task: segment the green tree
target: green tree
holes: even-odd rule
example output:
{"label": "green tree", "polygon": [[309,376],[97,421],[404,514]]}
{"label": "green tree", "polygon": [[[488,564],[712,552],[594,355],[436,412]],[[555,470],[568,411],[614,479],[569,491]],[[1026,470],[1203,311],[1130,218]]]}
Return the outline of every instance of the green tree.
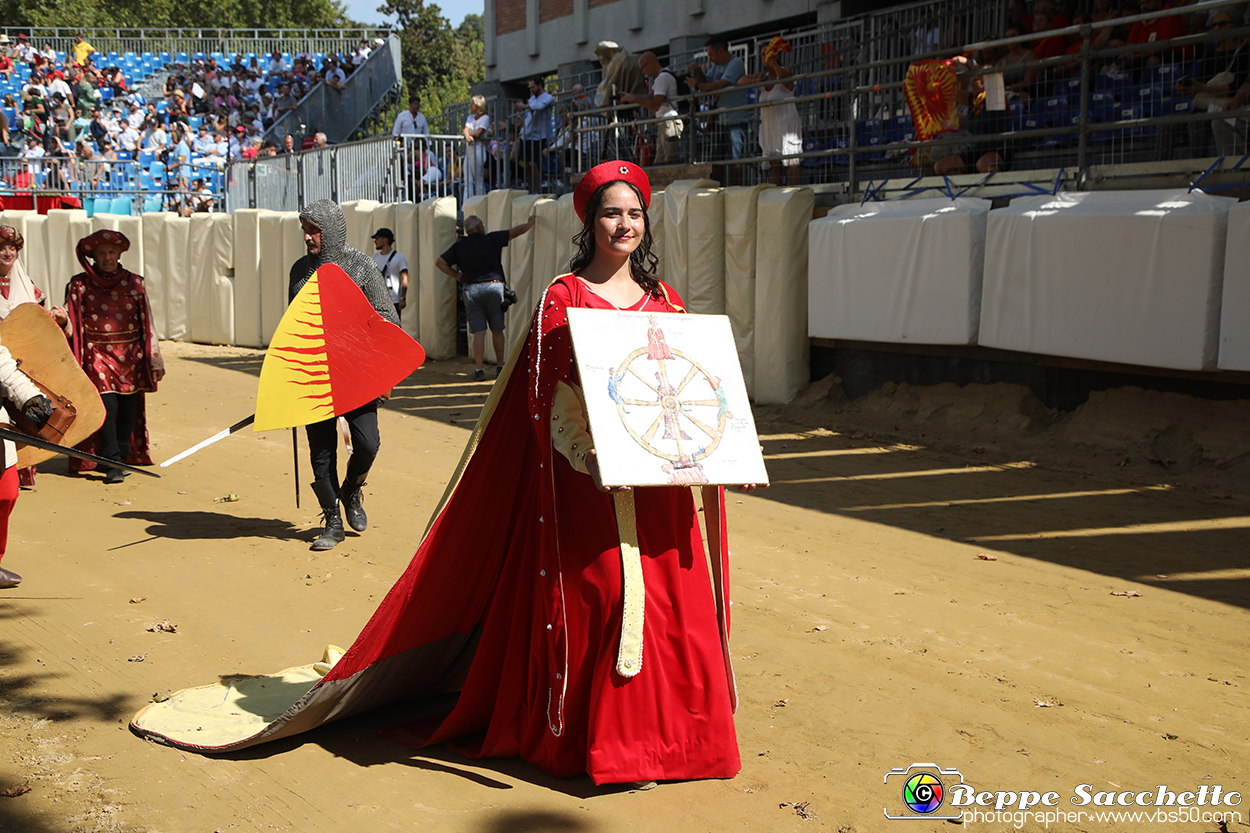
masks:
{"label": "green tree", "polygon": [[420,0],[390,0],[377,9],[379,13],[396,18],[396,28],[401,40],[401,57],[403,77],[410,92],[418,93],[422,99],[422,110],[429,116],[438,114],[445,106],[468,98],[470,86],[484,78],[484,43],[481,15],[468,15],[459,27],[453,30],[438,5]]}
{"label": "green tree", "polygon": [[338,28],[352,25],[340,0],[199,0],[0,0],[0,18],[10,27],[39,27],[56,26],[72,28],[190,28],[211,26],[229,29],[264,28]]}

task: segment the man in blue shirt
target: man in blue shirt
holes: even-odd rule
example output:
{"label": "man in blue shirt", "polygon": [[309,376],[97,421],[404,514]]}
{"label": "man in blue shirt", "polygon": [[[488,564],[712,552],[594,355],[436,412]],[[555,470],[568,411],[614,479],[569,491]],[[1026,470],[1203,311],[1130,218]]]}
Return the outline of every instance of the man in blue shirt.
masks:
{"label": "man in blue shirt", "polygon": [[[700,91],[716,93],[718,97],[718,108],[723,109],[745,106],[748,102],[747,91],[738,88],[739,79],[746,73],[743,61],[730,52],[727,39],[722,36],[712,36],[706,46],[708,57],[714,66],[706,74],[699,64],[690,64],[687,84]],[[729,140],[730,159],[737,160],[745,156],[747,126],[750,110],[737,110],[718,114],[717,119],[720,134]],[[738,165],[729,167],[729,184],[735,184],[741,177]],[[723,148],[716,154],[723,157]]]}
{"label": "man in blue shirt", "polygon": [[541,184],[540,172],[543,155],[552,133],[552,106],[555,102],[554,96],[546,92],[543,77],[534,77],[528,81],[530,96],[526,102],[516,102],[515,111],[525,114],[520,137],[519,158],[523,163],[527,172],[529,191],[533,193],[539,193]]}

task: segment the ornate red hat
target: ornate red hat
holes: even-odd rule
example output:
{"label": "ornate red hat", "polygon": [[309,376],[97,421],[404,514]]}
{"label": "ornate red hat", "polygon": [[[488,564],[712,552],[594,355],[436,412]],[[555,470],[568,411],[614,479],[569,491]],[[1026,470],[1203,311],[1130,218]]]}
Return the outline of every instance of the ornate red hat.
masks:
{"label": "ornate red hat", "polygon": [[122,253],[128,252],[131,243],[126,236],[118,231],[105,229],[98,231],[87,237],[80,240],[77,247],[78,251],[89,257],[93,257],[93,253],[96,247],[106,244],[117,245]]}
{"label": "ornate red hat", "polygon": [[0,243],[8,243],[13,245],[19,252],[24,246],[24,240],[23,236],[15,227],[7,225],[0,225]]}
{"label": "ornate red hat", "polygon": [[590,199],[601,186],[616,181],[628,182],[637,188],[642,195],[643,209],[648,208],[651,197],[651,188],[649,179],[642,167],[627,161],[617,160],[602,163],[594,167],[583,176],[574,192],[574,207],[579,218],[585,223],[585,213]]}

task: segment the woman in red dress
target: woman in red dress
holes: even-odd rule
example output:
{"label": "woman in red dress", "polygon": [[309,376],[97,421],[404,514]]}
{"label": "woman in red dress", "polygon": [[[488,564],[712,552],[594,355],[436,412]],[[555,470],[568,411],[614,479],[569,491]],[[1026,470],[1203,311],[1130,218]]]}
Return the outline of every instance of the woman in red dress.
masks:
{"label": "woman in red dress", "polygon": [[[520,756],[545,773],[565,777],[588,773],[596,784],[732,777],[741,769],[732,713],[737,701],[727,651],[727,597],[710,576],[692,493],[683,486],[603,490],[581,402],[566,314],[570,307],[666,312],[684,312],[677,294],[655,277],[647,208],[651,190],[641,167],[614,161],[588,172],[577,190],[574,203],[584,222],[571,274],[557,277],[544,293],[526,342],[511,366],[500,399],[465,470],[465,480],[473,480],[476,465],[501,466],[492,452],[497,444],[523,459],[516,474],[522,496],[500,522],[507,525],[499,575],[474,631],[480,634],[456,707],[449,713],[387,733],[396,740],[418,746],[447,741],[450,749],[470,757]],[[441,539],[456,537],[458,494],[437,517],[417,557]],[[640,565],[640,580],[624,580],[623,563],[631,553]],[[712,486],[704,498],[723,506],[723,490]],[[722,576],[727,550],[713,553]],[[723,524],[713,534],[723,544]]]}
{"label": "woman in red dress", "polygon": [[[105,421],[98,432],[78,447],[111,459],[135,465],[150,465],[143,393],[154,392],[165,371],[142,278],[120,266],[120,256],[131,247],[128,238],[119,231],[102,230],[78,241],[75,255],[85,271],[74,276],[67,285],[65,305],[72,328],[68,334],[75,357],[100,393],[106,410]],[[119,468],[108,468],[105,483],[121,483],[125,473]],[[82,471],[96,468],[93,462],[70,459],[71,471]]]}

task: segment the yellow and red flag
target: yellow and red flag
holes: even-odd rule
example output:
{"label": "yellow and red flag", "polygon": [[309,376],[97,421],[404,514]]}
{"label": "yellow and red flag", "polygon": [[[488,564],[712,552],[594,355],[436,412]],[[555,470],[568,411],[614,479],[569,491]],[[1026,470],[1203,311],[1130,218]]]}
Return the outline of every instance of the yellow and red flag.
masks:
{"label": "yellow and red flag", "polygon": [[424,363],[424,349],[401,328],[380,316],[357,286],[339,266],[328,264],[320,266],[292,301],[279,324],[264,359],[258,387],[254,428],[255,432],[310,424],[347,413],[388,392]]}

